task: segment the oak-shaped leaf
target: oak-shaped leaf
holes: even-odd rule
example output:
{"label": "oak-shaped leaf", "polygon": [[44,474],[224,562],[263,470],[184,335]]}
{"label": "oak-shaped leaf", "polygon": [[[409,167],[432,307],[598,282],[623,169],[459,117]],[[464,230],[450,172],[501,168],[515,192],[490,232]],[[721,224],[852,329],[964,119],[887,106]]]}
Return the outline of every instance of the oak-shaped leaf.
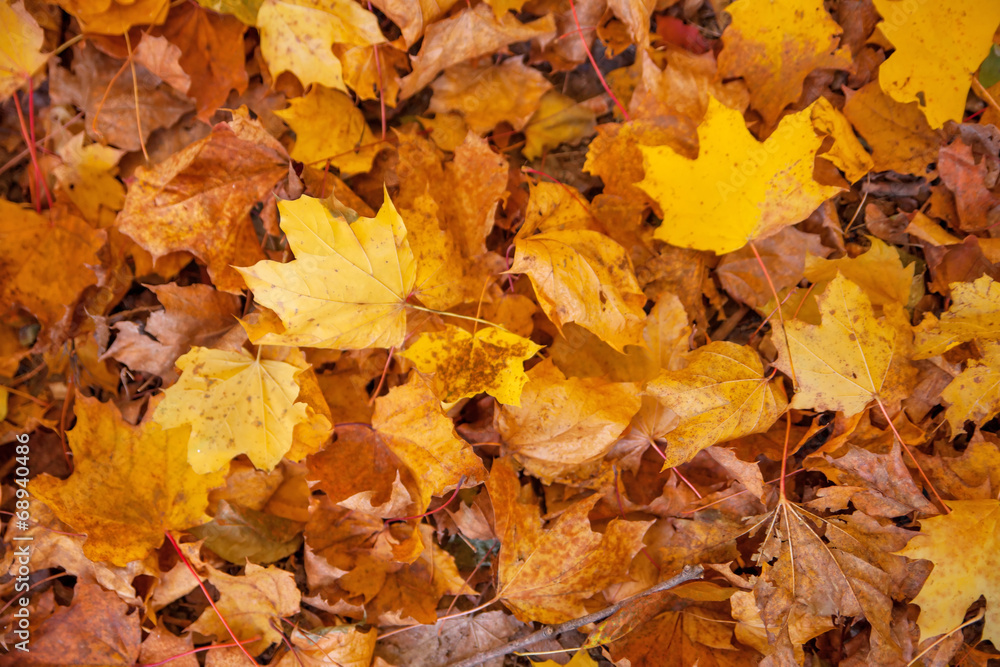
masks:
{"label": "oak-shaped leaf", "polygon": [[176,361],[181,373],[180,379],[165,391],[165,397],[154,412],[154,420],[166,428],[190,425],[191,434],[187,450],[192,469],[201,474],[219,470],[237,455],[246,453],[257,468],[272,470],[292,446],[293,434],[296,426],[309,420],[306,402],[296,402],[301,388],[295,379],[302,369],[286,362],[255,358],[243,349],[233,352],[196,347]]}
{"label": "oak-shaped leaf", "polygon": [[498,459],[494,463],[487,485],[494,512],[496,533],[500,539],[498,596],[524,622],[560,623],[586,614],[583,602],[610,584],[628,580],[629,567],[633,557],[642,546],[642,537],[653,522],[613,519],[603,534],[591,530],[588,514],[599,499],[599,494],[574,503],[544,530],[537,506],[520,500],[521,487],[512,463],[506,459]]}
{"label": "oak-shaped leaf", "polygon": [[59,480],[46,474],[40,475],[29,484],[29,490],[49,506],[59,519],[76,531],[87,534],[83,552],[94,561],[108,561],[117,566],[145,557],[163,542],[165,530],[184,530],[204,522],[208,490],[224,483],[225,471],[197,474],[188,463],[185,444],[188,437],[188,428],[165,430],[150,419],[136,427],[126,423],[115,408],[94,398],[78,397],[75,403],[76,426],[68,434],[69,444],[74,453],[75,470],[67,480]]}
{"label": "oak-shaped leaf", "polygon": [[1000,537],[1000,501],[993,499],[944,501],[952,513],[921,520],[921,531],[898,553],[912,559],[927,559],[935,564],[930,576],[912,602],[922,608],[917,621],[923,638],[949,633],[961,624],[968,608],[982,596],[987,599],[982,637],[984,641],[1000,641]]}
{"label": "oak-shaped leaf", "polygon": [[528,339],[495,327],[482,328],[471,334],[460,327],[449,326],[444,331],[421,333],[401,355],[411,361],[421,373],[432,374],[435,391],[442,400],[450,403],[484,392],[494,397],[502,404],[518,406],[522,389],[528,378],[523,369],[523,363],[542,348]]}
{"label": "oak-shaped leaf", "polygon": [[330,211],[320,200],[306,196],[294,201],[280,201],[281,225],[296,260],[288,263],[262,261],[251,267],[238,268],[257,301],[276,313],[284,330],[249,334],[255,343],[338,349],[356,349],[398,346],[403,342],[406,326],[405,302],[416,282],[416,266],[403,221],[387,195],[375,218],[360,217],[351,223]]}
{"label": "oak-shaped leaf", "polygon": [[647,386],[647,392],[676,414],[680,420],[676,428],[665,435],[669,443],[662,470],[687,462],[706,447],[756,433],[766,432],[784,410],[786,401],[780,386],[763,375],[763,366],[759,356],[752,348],[725,341],[715,341],[690,353],[688,366],[681,370],[663,372]]}

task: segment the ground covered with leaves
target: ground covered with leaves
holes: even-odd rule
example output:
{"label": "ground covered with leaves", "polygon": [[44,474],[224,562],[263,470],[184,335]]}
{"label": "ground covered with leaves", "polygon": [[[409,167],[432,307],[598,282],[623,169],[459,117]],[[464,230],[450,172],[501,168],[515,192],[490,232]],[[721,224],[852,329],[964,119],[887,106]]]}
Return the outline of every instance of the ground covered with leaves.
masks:
{"label": "ground covered with leaves", "polygon": [[974,0],[97,0],[0,0],[0,497],[2,501],[2,665],[242,665],[388,667],[557,664],[641,667],[765,665],[985,665],[998,656],[1000,616],[1000,3]]}

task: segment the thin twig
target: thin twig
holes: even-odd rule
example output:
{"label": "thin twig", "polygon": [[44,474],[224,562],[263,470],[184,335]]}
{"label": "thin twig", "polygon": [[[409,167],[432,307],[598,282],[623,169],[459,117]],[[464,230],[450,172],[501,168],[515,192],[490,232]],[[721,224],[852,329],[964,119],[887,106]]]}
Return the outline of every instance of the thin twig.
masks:
{"label": "thin twig", "polygon": [[600,611],[557,625],[551,625],[531,634],[475,656],[449,666],[450,667],[474,667],[494,658],[504,656],[518,649],[604,619],[612,615],[637,599],[669,589],[687,581],[700,578],[704,572],[701,565],[694,566],[685,566],[681,573],[640,593],[625,599]]}

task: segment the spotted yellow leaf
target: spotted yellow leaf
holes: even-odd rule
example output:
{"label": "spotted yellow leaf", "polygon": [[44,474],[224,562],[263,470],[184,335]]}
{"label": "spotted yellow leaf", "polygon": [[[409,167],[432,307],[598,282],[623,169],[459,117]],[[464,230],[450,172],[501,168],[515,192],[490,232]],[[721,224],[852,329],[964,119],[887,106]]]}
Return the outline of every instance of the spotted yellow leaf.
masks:
{"label": "spotted yellow leaf", "polygon": [[154,413],[154,420],[166,429],[191,424],[191,434],[188,444],[188,460],[195,471],[202,474],[218,470],[236,456],[246,453],[257,468],[272,470],[291,447],[295,425],[308,421],[306,402],[296,402],[300,389],[295,376],[302,370],[286,362],[256,359],[244,350],[236,352],[196,347],[175,362],[181,373],[179,380],[165,391],[165,397]]}

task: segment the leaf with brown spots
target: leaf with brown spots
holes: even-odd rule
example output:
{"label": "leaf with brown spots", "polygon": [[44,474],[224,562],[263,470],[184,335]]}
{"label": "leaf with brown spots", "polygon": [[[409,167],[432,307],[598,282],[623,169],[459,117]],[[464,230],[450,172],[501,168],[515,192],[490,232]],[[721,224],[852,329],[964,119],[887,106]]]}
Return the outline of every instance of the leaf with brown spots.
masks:
{"label": "leaf with brown spots", "polygon": [[420,334],[401,356],[410,359],[421,373],[431,374],[436,393],[445,402],[453,403],[464,397],[470,397],[482,392],[492,395],[502,404],[519,406],[521,392],[528,378],[523,369],[523,363],[543,348],[529,340],[495,327],[486,327],[471,334],[459,327],[448,327],[445,331]]}
{"label": "leaf with brown spots", "polygon": [[191,425],[191,434],[187,448],[189,461],[196,472],[202,474],[219,470],[238,454],[246,453],[257,468],[272,470],[292,446],[293,433],[296,426],[309,420],[306,403],[296,401],[301,390],[296,377],[302,370],[291,363],[255,358],[244,350],[233,352],[198,347],[181,357],[177,363],[181,373],[180,379],[168,389],[154,416],[155,421],[167,428]]}

